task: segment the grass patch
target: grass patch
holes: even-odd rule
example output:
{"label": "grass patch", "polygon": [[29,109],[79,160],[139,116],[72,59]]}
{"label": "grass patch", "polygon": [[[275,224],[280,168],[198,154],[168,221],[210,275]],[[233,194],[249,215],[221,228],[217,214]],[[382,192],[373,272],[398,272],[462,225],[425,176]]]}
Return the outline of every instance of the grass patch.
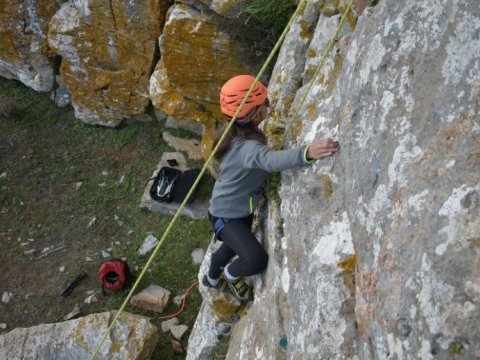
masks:
{"label": "grass patch", "polygon": [[[15,81],[0,79],[0,240],[0,261],[4,270],[0,276],[4,291],[12,291],[15,300],[6,305],[4,321],[10,329],[60,321],[79,302],[84,314],[119,308],[126,295],[121,293],[105,296],[99,295],[99,302],[88,305],[83,303],[88,290],[100,290],[95,274],[102,260],[101,250],[111,248],[113,258],[125,257],[134,274],[138,275],[148,258],[139,256],[137,250],[149,233],[160,239],[171,218],[141,209],[139,205],[146,183],[164,152],[174,150],[162,140],[163,125],[158,121],[133,123],[114,129],[87,125],[74,118],[73,109],[58,109],[47,94],[39,94]],[[206,248],[210,239],[210,224],[205,220],[195,220],[181,217],[166,240],[141,284],[140,289],[154,283],[172,291],[172,297],[183,293],[196,278],[199,266],[192,264],[190,253],[197,247]],[[194,289],[188,299],[186,309],[179,317],[180,322],[192,328],[202,297]],[[170,344],[171,338],[159,330],[160,340],[153,359],[181,359],[185,356],[174,355]],[[82,271],[89,275],[67,299],[59,296],[65,285]],[[201,197],[208,198],[214,179],[206,176],[199,190]],[[126,311],[148,315],[156,325],[160,326],[159,315],[127,306]],[[66,250],[38,259],[41,250],[52,246],[57,247],[65,246]],[[23,252],[33,248],[37,250],[37,256],[25,256]],[[163,315],[176,311],[178,307],[173,304],[168,307]],[[188,332],[181,341],[186,348]],[[59,266],[65,266],[65,273],[58,272]],[[93,262],[86,262],[86,256],[92,257]],[[96,221],[93,226],[88,226],[94,217]]]}
{"label": "grass patch", "polygon": [[249,21],[254,21],[264,29],[267,39],[272,42],[276,41],[283,31],[291,16],[295,11],[297,7],[297,4],[295,0],[249,0],[242,7],[239,15],[248,15],[247,25]]}

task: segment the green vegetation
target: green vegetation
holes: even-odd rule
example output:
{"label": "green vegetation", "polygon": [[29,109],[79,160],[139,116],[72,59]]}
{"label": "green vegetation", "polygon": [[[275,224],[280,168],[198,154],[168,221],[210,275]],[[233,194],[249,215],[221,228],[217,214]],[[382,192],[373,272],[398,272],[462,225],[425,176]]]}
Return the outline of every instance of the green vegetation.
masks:
{"label": "green vegetation", "polygon": [[[118,308],[125,298],[125,293],[102,295],[95,275],[102,260],[101,250],[110,248],[113,258],[126,258],[135,276],[139,274],[149,256],[138,256],[137,251],[149,233],[160,239],[171,218],[138,208],[147,182],[165,151],[175,151],[162,140],[163,125],[159,121],[130,123],[115,129],[87,125],[76,119],[71,108],[59,110],[49,98],[49,94],[39,94],[14,81],[0,79],[0,262],[5,270],[0,277],[4,289],[11,289],[14,294],[13,301],[7,306],[3,320],[10,329],[60,321],[78,302],[85,314]],[[206,249],[210,240],[211,229],[208,221],[181,217],[161,248],[139,289],[155,283],[171,291],[172,297],[182,294],[196,279],[199,267],[191,262],[191,250],[200,247]],[[201,302],[201,295],[194,289],[188,298],[185,311],[178,316],[181,323],[192,328]],[[160,339],[153,359],[183,359],[183,355],[173,355],[170,333],[164,334],[159,330]],[[68,298],[58,296],[65,286],[81,271],[86,271],[88,276]],[[157,317],[176,312],[178,307],[172,303],[163,314],[142,311],[129,305],[125,311],[147,315],[159,328],[162,321]],[[214,178],[208,177],[201,184],[199,196],[209,197]],[[97,290],[98,302],[85,305],[86,290]],[[50,246],[66,249],[41,258],[39,251]],[[24,250],[37,249],[36,256],[24,256]],[[189,332],[181,340],[186,348]],[[176,136],[194,136],[176,131]],[[66,266],[63,273],[58,271],[59,266]],[[85,261],[87,256],[93,258],[92,262]]]}
{"label": "green vegetation", "polygon": [[245,3],[240,12],[249,16],[249,21],[255,21],[264,29],[267,34],[267,38],[268,38],[274,41],[280,36],[294,11],[295,11],[298,3],[294,0],[250,0]]}
{"label": "green vegetation", "polygon": [[465,355],[465,349],[462,343],[457,341],[453,341],[449,346],[449,353],[453,355]]}

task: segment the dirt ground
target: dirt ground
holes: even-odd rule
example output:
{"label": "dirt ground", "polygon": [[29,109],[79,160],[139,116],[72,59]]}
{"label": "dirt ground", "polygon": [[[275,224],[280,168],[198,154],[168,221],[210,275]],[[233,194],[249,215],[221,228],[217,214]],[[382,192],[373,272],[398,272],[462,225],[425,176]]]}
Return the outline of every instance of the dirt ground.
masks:
{"label": "dirt ground", "polygon": [[[127,124],[115,130],[86,125],[75,119],[72,108],[59,109],[49,100],[47,94],[38,94],[13,81],[0,79],[0,296],[6,292],[13,295],[8,303],[0,302],[0,324],[6,324],[6,329],[0,329],[0,335],[18,327],[28,327],[44,323],[60,322],[79,303],[83,315],[118,308],[125,298],[125,293],[103,295],[97,277],[97,271],[103,259],[101,250],[108,250],[114,258],[125,258],[136,275],[148,259],[138,255],[137,250],[149,233],[160,238],[171,218],[140,209],[139,204],[146,183],[164,151],[173,151],[162,140],[163,127],[157,121]],[[192,263],[190,253],[197,248],[206,248],[210,235],[210,226],[207,221],[181,217],[141,284],[140,289],[152,284],[164,286],[172,292],[172,297],[181,294],[197,278],[198,266]],[[199,292],[193,291],[189,298],[185,312],[180,315],[180,322],[192,327],[201,302]],[[161,335],[155,359],[179,359],[184,357],[173,355],[169,337]],[[80,272],[86,272],[87,276],[68,297],[59,296],[65,288]],[[153,322],[159,326],[158,314],[139,310],[128,305],[126,311],[153,317]],[[97,302],[90,304],[83,303],[91,291],[96,292]],[[176,311],[178,306],[172,303],[162,315]],[[181,341],[186,348],[188,332]],[[28,255],[28,250],[34,250],[34,254]]]}

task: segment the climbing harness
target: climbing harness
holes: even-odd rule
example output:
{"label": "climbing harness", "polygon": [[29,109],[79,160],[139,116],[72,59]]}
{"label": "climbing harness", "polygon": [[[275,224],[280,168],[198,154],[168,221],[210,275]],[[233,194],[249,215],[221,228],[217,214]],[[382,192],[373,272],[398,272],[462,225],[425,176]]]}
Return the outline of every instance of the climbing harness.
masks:
{"label": "climbing harness", "polygon": [[226,225],[228,221],[228,219],[220,218],[215,217],[209,213],[208,212],[208,217],[211,222],[212,222],[214,229],[214,238],[218,239],[216,240],[221,240],[220,238],[220,234]]}
{"label": "climbing harness", "polygon": [[[225,129],[217,144],[212,151],[192,186],[180,205],[177,211],[167,227],[162,237],[149,258],[127,296],[112,320],[110,324],[101,337],[92,355],[91,360],[95,359],[97,355],[120,315],[124,310],[154,259],[174,225],[175,224],[190,198],[196,189],[202,177],[208,168],[218,150],[229,134],[231,129],[235,123],[236,119],[247,102],[254,88],[272,60],[283,41],[295,19],[306,4],[306,0],[300,0],[299,4],[266,60],[239,106],[233,115],[231,120]],[[294,118],[296,117],[313,83],[313,81],[320,70],[320,65],[311,81],[309,86],[301,101],[300,105],[297,109]],[[337,35],[346,18],[346,14],[349,12],[354,0],[350,0],[346,10],[338,27],[336,33]],[[336,35],[331,41],[329,48],[333,48],[333,45]],[[324,60],[322,59],[321,65],[323,66]],[[323,56],[326,58],[327,54]]]}

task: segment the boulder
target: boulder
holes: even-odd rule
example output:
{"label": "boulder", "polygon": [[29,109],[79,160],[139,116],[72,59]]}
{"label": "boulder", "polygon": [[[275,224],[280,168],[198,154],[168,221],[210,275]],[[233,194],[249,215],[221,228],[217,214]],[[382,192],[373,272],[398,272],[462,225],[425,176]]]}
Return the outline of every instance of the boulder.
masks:
{"label": "boulder", "polygon": [[[60,323],[39,325],[29,328],[17,328],[0,337],[0,358],[12,360],[29,359],[89,359],[92,355],[100,338],[108,327],[115,314],[106,311],[105,313],[92,314],[85,317]],[[146,359],[150,359],[157,341],[157,328],[145,317],[124,312],[120,315],[111,332],[104,343],[98,354],[97,359]]]}
{"label": "boulder", "polygon": [[60,69],[61,80],[70,94],[76,117],[87,123],[96,124],[113,127],[118,125],[122,120],[135,114],[143,113],[149,102],[148,93],[149,76],[154,65],[156,42],[161,30],[164,16],[169,5],[168,2],[129,2],[87,1],[71,1],[64,3],[49,23],[48,42],[54,52],[63,57]]}
{"label": "boulder", "polygon": [[0,0],[0,76],[10,79],[18,80],[36,91],[47,92],[53,88],[54,82],[54,60],[49,51],[46,36],[48,23],[57,10],[58,2],[53,0],[45,1],[13,0]]}
{"label": "boulder", "polygon": [[221,85],[232,76],[243,73],[256,73],[261,57],[250,56],[252,44],[247,44],[246,36],[234,36],[232,28],[221,25],[226,22],[221,17],[210,10],[202,8],[202,11],[192,4],[177,3],[170,8],[165,26],[159,41],[160,45],[161,57],[150,80],[150,96],[155,107],[167,115],[182,119],[196,121],[205,125],[203,140],[204,149],[208,153],[212,146],[215,118],[222,118],[219,108],[219,93]]}

